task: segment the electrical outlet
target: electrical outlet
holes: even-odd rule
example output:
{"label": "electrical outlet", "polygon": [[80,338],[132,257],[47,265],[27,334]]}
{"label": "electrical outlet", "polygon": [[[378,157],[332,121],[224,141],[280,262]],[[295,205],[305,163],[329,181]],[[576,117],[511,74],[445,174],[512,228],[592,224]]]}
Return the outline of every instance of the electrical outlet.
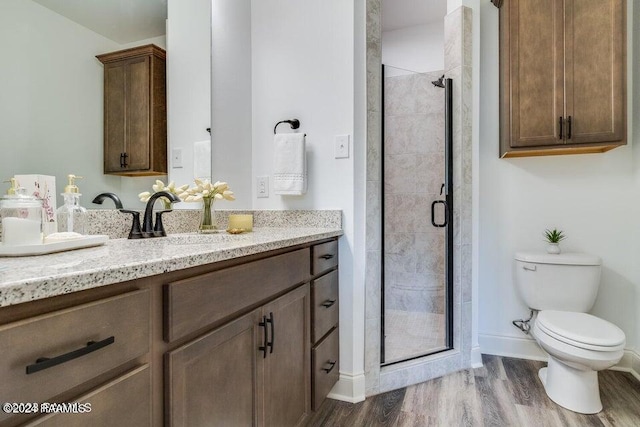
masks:
{"label": "electrical outlet", "polygon": [[182,148],[176,148],[172,149],[172,155],[171,160],[172,168],[183,168],[182,153]]}
{"label": "electrical outlet", "polygon": [[256,178],[257,192],[257,197],[260,198],[268,198],[269,196],[269,177],[267,176],[260,176]]}
{"label": "electrical outlet", "polygon": [[350,135],[336,135],[335,138],[335,159],[345,158],[349,158],[350,154],[349,151],[350,139]]}

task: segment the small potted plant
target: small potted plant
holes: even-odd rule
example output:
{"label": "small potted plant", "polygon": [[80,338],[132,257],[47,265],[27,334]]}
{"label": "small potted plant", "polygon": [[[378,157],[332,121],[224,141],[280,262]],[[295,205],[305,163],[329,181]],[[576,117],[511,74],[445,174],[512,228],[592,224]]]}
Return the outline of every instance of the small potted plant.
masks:
{"label": "small potted plant", "polygon": [[552,230],[546,229],[544,233],[545,238],[548,243],[547,248],[547,253],[552,254],[560,254],[561,250],[559,246],[559,242],[565,239],[566,237],[561,230],[554,229]]}

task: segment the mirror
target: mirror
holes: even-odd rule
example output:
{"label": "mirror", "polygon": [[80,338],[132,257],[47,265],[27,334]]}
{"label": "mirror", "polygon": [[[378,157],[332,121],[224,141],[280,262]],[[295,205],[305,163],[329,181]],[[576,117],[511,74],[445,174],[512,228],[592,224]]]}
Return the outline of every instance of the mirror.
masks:
{"label": "mirror", "polygon": [[[155,179],[167,181],[167,177],[124,177],[103,175],[103,67],[95,55],[152,43],[168,50],[166,34],[168,28],[177,44],[188,43],[180,29],[172,28],[167,21],[168,9],[173,8],[178,21],[183,18],[184,2],[174,1],[169,6],[166,0],[105,0],[97,1],[75,0],[3,0],[0,4],[0,49],[3,53],[3,65],[0,69],[0,145],[0,179],[4,180],[16,174],[39,174],[56,176],[56,193],[63,192],[67,174],[71,173],[85,177],[78,184],[83,195],[81,202],[86,208],[101,208],[90,201],[100,192],[109,191],[119,194],[126,208],[140,208],[144,206],[137,198],[138,193],[149,190]],[[205,94],[204,122],[198,125],[199,135],[186,136],[196,142],[208,137],[210,88],[198,91]],[[175,97],[189,88],[178,85],[174,88],[168,78],[168,95]],[[210,17],[200,13],[206,26],[205,44],[209,50]],[[203,72],[208,83],[210,73],[208,69]],[[102,207],[113,208],[108,200]],[[181,107],[183,116],[190,114]],[[63,202],[58,195],[58,207]]]}

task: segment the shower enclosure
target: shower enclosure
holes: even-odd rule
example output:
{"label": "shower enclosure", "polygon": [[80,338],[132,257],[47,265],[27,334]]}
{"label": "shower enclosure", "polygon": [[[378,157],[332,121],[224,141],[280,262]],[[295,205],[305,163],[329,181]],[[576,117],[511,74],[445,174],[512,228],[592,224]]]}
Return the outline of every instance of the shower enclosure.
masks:
{"label": "shower enclosure", "polygon": [[382,315],[381,364],[387,365],[421,357],[449,349],[453,346],[453,230],[452,127],[451,118],[452,80],[444,78],[442,71],[418,73],[382,65],[383,88],[382,201],[383,220],[382,225]]}

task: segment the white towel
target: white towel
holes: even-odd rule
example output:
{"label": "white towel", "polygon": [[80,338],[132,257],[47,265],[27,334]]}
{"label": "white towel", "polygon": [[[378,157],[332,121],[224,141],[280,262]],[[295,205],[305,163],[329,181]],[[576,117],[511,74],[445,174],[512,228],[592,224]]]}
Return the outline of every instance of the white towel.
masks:
{"label": "white towel", "polygon": [[301,133],[285,133],[274,135],[275,152],[274,185],[274,193],[280,195],[301,195],[306,193],[307,187],[306,152],[305,139],[305,135]]}
{"label": "white towel", "polygon": [[193,143],[193,152],[194,178],[211,180],[212,173],[211,168],[211,140],[202,141]]}

